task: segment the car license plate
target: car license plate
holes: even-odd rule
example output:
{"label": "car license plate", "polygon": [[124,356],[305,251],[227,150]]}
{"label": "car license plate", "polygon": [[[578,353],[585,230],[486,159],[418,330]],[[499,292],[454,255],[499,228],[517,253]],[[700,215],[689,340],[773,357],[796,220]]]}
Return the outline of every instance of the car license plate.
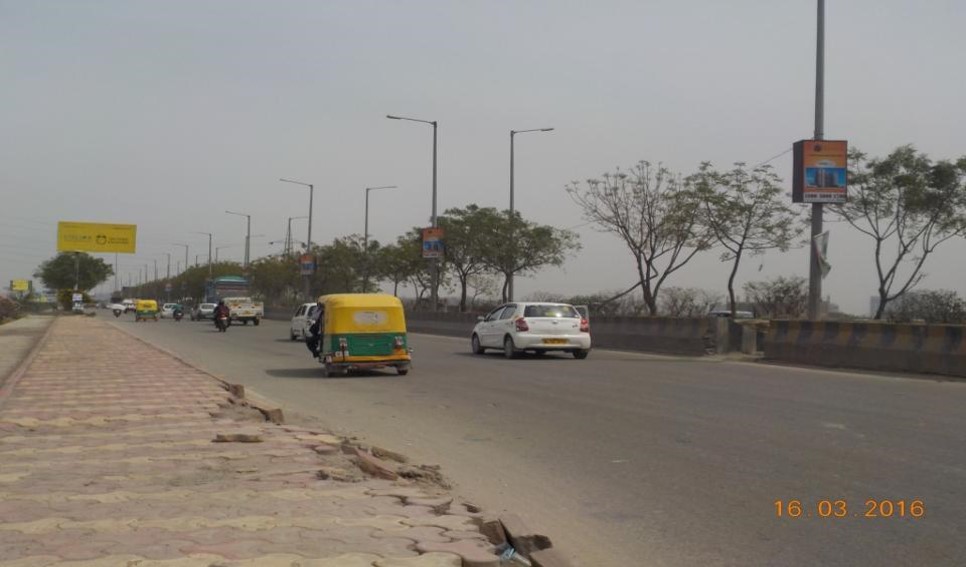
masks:
{"label": "car license plate", "polygon": [[568,340],[564,339],[543,339],[543,343],[546,344],[566,344]]}

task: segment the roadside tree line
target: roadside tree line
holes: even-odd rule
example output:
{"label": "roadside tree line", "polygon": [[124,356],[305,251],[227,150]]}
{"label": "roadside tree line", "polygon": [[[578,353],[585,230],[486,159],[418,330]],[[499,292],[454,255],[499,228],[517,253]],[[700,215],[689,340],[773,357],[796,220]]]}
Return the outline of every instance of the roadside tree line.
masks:
{"label": "roadside tree line", "polygon": [[[565,187],[587,221],[619,238],[634,261],[638,281],[628,289],[608,297],[590,298],[600,311],[638,289],[643,314],[676,313],[702,309],[709,299],[669,285],[669,280],[699,254],[716,250],[729,269],[724,288],[732,314],[738,309],[736,281],[744,259],[771,251],[809,245],[802,207],[792,206],[779,178],[769,166],[749,167],[742,162],[725,171],[703,162],[695,173],[682,175],[643,160],[632,167]],[[879,305],[876,320],[889,314],[889,306],[912,292],[925,277],[925,261],[943,243],[966,234],[966,159],[933,161],[910,146],[900,147],[884,158],[870,158],[857,150],[850,153],[849,202],[828,207],[832,220],[842,222],[871,240]],[[439,262],[438,288],[459,291],[459,309],[464,312],[480,297],[498,296],[506,302],[509,278],[531,274],[547,266],[559,266],[581,247],[576,233],[524,219],[520,214],[472,204],[447,210],[437,219],[444,230],[445,257]],[[345,236],[312,248],[318,269],[310,276],[311,296],[325,293],[371,291],[385,283],[397,295],[401,284],[413,288],[419,306],[432,296],[432,263],[423,258],[420,228],[415,227],[387,245],[358,235]],[[253,260],[248,270],[255,293],[268,302],[289,304],[308,299],[299,295],[303,286],[296,255],[273,255]],[[798,282],[794,279],[745,285],[746,296],[763,305],[774,305],[764,310],[792,317],[799,312]],[[173,297],[200,297],[209,268],[198,265],[175,277],[142,285],[145,296],[166,297],[165,284],[171,284]],[[36,274],[51,289],[73,289],[75,274],[74,254],[61,254],[41,265]],[[89,290],[112,275],[111,267],[100,259],[81,254],[80,288]],[[237,263],[215,263],[212,275],[236,275],[242,271]],[[772,296],[778,287],[786,300],[779,309]]]}
{"label": "roadside tree line", "polygon": [[[786,251],[792,247],[809,245],[802,207],[794,207],[781,185],[782,181],[769,166],[750,167],[738,162],[729,170],[717,170],[709,163],[702,163],[697,172],[685,176],[643,160],[631,168],[567,186],[567,191],[589,222],[621,239],[635,263],[638,279],[634,286],[609,300],[616,301],[637,288],[648,315],[658,315],[663,291],[670,278],[700,253],[716,249],[729,268],[725,288],[730,309],[734,315],[738,302],[734,285],[743,259],[773,250]],[[902,146],[883,158],[871,158],[859,151],[850,152],[848,178],[850,194],[847,204],[828,206],[832,220],[843,222],[871,240],[879,307],[874,318],[879,319],[888,313],[889,305],[912,291],[927,276],[923,269],[927,259],[943,243],[966,234],[966,159],[934,161],[910,146]],[[752,285],[751,295],[762,293]]]}
{"label": "roadside tree line", "polygon": [[[506,300],[509,278],[533,273],[544,267],[562,265],[567,257],[580,249],[579,239],[575,233],[524,219],[520,214],[472,204],[465,207],[448,209],[438,217],[438,224],[444,230],[445,256],[439,260],[440,277],[438,282],[439,288],[459,292],[459,309],[464,312],[480,296],[500,295]],[[316,259],[317,269],[310,279],[313,294],[372,291],[384,283],[397,296],[401,285],[408,285],[415,293],[417,305],[425,305],[432,294],[432,263],[423,257],[421,228],[414,227],[391,243],[383,244],[373,238],[366,243],[362,235],[351,235],[335,239],[331,243],[314,247],[311,252]],[[271,255],[252,262],[251,271],[256,288],[268,299],[290,303],[298,300],[302,282],[295,255]]]}

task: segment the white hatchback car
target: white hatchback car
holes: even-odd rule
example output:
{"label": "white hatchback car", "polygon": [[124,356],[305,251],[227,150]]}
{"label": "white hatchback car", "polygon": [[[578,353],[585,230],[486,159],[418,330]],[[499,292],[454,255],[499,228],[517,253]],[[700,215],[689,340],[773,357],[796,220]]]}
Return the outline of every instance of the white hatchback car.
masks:
{"label": "white hatchback car", "polygon": [[309,329],[314,321],[314,316],[318,307],[317,303],[303,303],[295,312],[291,320],[290,331],[290,340],[294,341],[300,338],[305,339],[309,333]]}
{"label": "white hatchback car", "polygon": [[173,317],[173,313],[175,308],[178,304],[174,303],[164,303],[160,311],[160,318],[168,318]]}
{"label": "white hatchback car", "polygon": [[503,349],[506,358],[512,358],[524,350],[539,353],[553,351],[563,351],[571,353],[577,359],[585,359],[591,350],[591,338],[588,320],[573,306],[568,304],[535,302],[517,302],[502,305],[478,320],[471,337],[472,352],[482,354],[489,348]]}

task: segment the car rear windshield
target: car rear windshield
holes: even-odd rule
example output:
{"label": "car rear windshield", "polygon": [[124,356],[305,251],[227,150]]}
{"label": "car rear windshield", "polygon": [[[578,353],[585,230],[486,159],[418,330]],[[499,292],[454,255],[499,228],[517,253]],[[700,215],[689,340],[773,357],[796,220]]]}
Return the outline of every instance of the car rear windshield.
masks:
{"label": "car rear windshield", "polygon": [[569,305],[527,305],[524,311],[524,317],[537,317],[560,318],[579,318],[580,316],[576,309]]}

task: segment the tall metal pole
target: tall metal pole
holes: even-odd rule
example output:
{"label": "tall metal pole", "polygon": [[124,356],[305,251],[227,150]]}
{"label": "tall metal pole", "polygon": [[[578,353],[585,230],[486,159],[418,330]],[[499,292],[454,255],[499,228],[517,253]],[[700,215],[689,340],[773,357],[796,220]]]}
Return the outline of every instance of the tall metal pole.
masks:
{"label": "tall metal pole", "polygon": [[247,222],[246,227],[245,249],[243,266],[246,271],[249,265],[250,255],[251,224],[251,215],[249,214],[242,213],[226,210],[225,213],[233,215],[246,217]]}
{"label": "tall metal pole", "polygon": [[364,245],[363,250],[367,263],[364,273],[363,286],[363,292],[368,291],[368,286],[369,268],[368,264],[369,256],[368,240],[369,236],[369,194],[371,190],[388,189],[393,189],[397,186],[379,186],[375,187],[365,187],[365,208],[364,231]]}
{"label": "tall metal pole", "polygon": [[154,279],[155,281],[159,278],[158,277],[157,261],[155,258],[154,261]]}
{"label": "tall metal pole", "polygon": [[[515,248],[515,242],[512,231],[514,226],[515,211],[514,198],[514,139],[516,132],[512,130],[510,132],[510,195],[509,210],[510,216],[509,220],[510,224],[511,234],[509,245]],[[508,278],[507,295],[507,301],[514,301],[514,275],[512,270]]]}
{"label": "tall metal pole", "polygon": [[312,213],[313,209],[314,193],[314,185],[309,183],[310,196],[310,200],[308,220],[307,242],[307,253],[311,253],[312,237],[312,221],[313,217]]}
{"label": "tall metal pole", "polygon": [[169,253],[165,253],[167,256],[167,266],[166,279],[170,279],[171,277],[171,254]]}
{"label": "tall metal pole", "polygon": [[[548,128],[542,128],[522,130],[510,130],[510,196],[509,207],[511,232],[510,237],[511,246],[515,246],[512,231],[514,226],[515,212],[515,195],[514,191],[515,177],[514,160],[515,162],[514,139],[515,135],[520,133],[535,132],[549,132],[554,130],[553,126]],[[507,297],[508,301],[513,301],[514,297],[514,274],[512,273],[508,276]]]}
{"label": "tall metal pole", "polygon": [[[433,120],[433,166],[432,189],[432,227],[438,228],[437,207],[437,142],[438,122]],[[438,291],[440,276],[439,257],[433,259],[432,280],[432,291],[431,295],[432,303],[432,312],[438,311]]]}
{"label": "tall metal pole", "polygon": [[[393,115],[386,115],[388,119],[418,122],[432,125],[433,129],[433,165],[432,188],[432,211],[431,224],[433,228],[438,227],[437,216],[437,152],[438,130],[438,121],[433,121],[404,117]],[[439,266],[439,258],[433,258],[431,265],[431,291],[432,311],[438,311]]]}
{"label": "tall metal pole", "polygon": [[[280,178],[281,181],[309,187],[310,197],[308,219],[308,225],[306,245],[306,253],[312,254],[312,228],[314,201],[314,184],[307,183],[290,179]],[[303,276],[305,298],[308,299],[311,294],[311,273]]]}
{"label": "tall metal pole", "polygon": [[74,291],[79,291],[79,282],[80,260],[80,252],[75,252],[75,284]]}
{"label": "tall metal pole", "polygon": [[[822,288],[821,269],[815,244],[815,237],[823,233],[823,203],[813,203],[811,214],[810,265],[809,274],[808,315],[809,320],[820,320],[823,316],[821,307],[822,299]],[[817,0],[817,32],[816,55],[815,108],[814,140],[824,140],[824,60],[825,22],[825,0]]]}
{"label": "tall metal pole", "polygon": [[246,215],[247,219],[246,237],[245,248],[245,253],[244,266],[247,270],[250,262],[250,249],[251,229],[250,231],[251,223],[251,215]]}
{"label": "tall metal pole", "polygon": [[119,287],[118,286],[118,255],[119,254],[115,253],[114,278],[114,291],[118,291]]}

